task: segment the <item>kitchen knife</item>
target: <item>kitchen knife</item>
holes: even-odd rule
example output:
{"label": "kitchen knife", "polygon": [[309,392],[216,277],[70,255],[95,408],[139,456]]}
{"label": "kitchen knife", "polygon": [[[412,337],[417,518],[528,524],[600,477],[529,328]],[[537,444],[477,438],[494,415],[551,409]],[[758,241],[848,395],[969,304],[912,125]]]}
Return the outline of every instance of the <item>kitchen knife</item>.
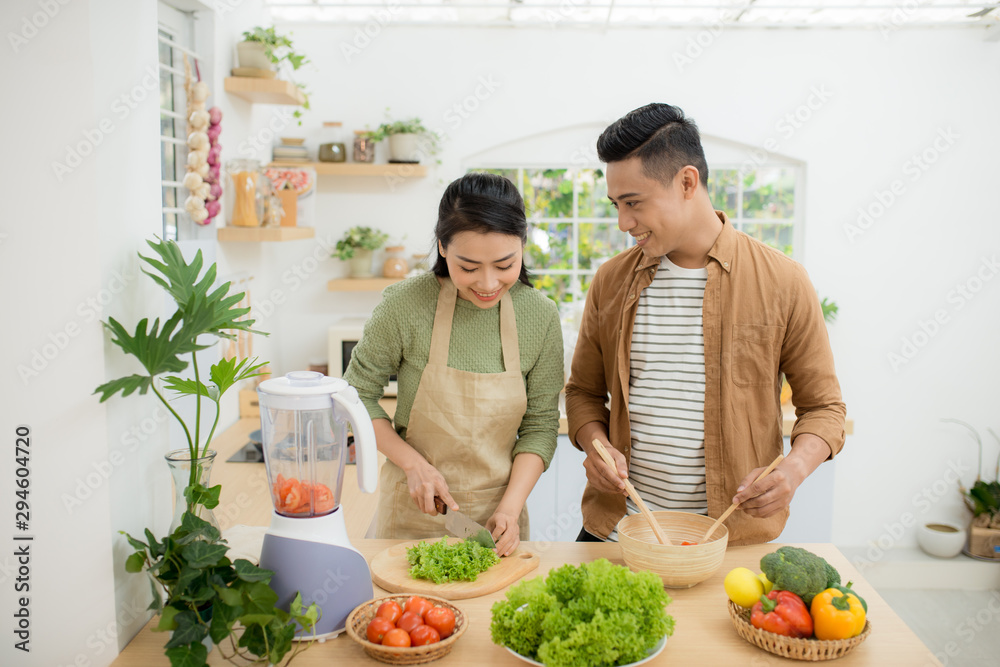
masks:
{"label": "kitchen knife", "polygon": [[440,497],[434,497],[435,510],[445,516],[445,529],[455,536],[477,542],[490,549],[495,549],[496,545],[491,533],[484,527],[459,511],[450,510]]}

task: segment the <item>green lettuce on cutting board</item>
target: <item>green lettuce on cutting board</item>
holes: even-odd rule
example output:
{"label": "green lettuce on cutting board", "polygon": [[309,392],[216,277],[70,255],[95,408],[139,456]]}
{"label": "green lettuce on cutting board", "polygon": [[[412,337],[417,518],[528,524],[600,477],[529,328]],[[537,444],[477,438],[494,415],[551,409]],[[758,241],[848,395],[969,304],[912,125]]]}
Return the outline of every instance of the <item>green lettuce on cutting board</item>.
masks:
{"label": "green lettuce on cutting board", "polygon": [[465,540],[449,545],[446,537],[437,542],[428,543],[422,541],[416,545],[407,549],[407,559],[410,565],[409,575],[414,578],[431,580],[436,584],[446,583],[452,581],[475,581],[480,574],[499,562],[499,558],[494,551],[474,541]]}
{"label": "green lettuce on cutting board", "polygon": [[539,577],[516,584],[506,593],[506,599],[496,602],[492,608],[491,638],[494,642],[551,667],[602,666],[611,667],[641,660],[664,637],[673,634],[674,620],[664,609],[672,600],[664,590],[661,578],[651,572],[634,572],[603,558],[580,566],[566,565],[552,571],[545,577]]}

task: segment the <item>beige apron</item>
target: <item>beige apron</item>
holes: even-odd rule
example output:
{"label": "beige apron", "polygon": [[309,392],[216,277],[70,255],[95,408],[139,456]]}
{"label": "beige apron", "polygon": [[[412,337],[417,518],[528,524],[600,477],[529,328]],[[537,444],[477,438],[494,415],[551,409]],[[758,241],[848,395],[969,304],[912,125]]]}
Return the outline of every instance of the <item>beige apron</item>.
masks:
{"label": "beige apron", "polygon": [[[517,433],[527,406],[526,390],[521,373],[517,330],[512,300],[508,292],[502,296],[500,304],[500,327],[504,372],[490,375],[448,368],[449,346],[458,291],[450,279],[445,279],[440,291],[434,320],[429,358],[418,386],[406,431],[406,441],[441,473],[461,511],[484,526],[496,509],[508,485]],[[436,538],[447,535],[443,515],[431,516],[422,512],[410,496],[405,473],[388,459],[380,472],[376,537],[392,539]],[[518,518],[521,540],[529,539],[528,513],[525,507]]]}

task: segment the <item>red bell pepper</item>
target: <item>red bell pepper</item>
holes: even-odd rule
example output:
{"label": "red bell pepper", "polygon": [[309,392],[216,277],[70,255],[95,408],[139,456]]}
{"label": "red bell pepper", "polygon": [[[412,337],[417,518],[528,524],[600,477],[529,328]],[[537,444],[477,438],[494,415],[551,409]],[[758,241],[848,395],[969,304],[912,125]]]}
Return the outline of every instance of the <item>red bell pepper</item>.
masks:
{"label": "red bell pepper", "polygon": [[754,604],[751,610],[751,623],[754,627],[780,635],[797,638],[806,638],[813,635],[813,621],[809,611],[800,597],[792,592],[773,590],[766,595],[762,595],[759,601]]}

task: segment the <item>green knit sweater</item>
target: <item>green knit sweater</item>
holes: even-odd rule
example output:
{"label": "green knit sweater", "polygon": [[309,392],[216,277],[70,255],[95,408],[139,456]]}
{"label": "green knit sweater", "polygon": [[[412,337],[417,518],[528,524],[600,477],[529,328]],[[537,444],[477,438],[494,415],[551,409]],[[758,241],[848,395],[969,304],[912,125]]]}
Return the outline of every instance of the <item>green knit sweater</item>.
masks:
{"label": "green knit sweater", "polygon": [[[385,288],[382,300],[365,326],[362,339],[354,349],[344,379],[357,390],[372,419],[389,417],[378,403],[391,374],[397,375],[398,391],[394,427],[404,439],[411,409],[424,368],[428,361],[439,287],[436,275],[426,273]],[[541,293],[517,282],[510,290],[516,318],[521,369],[526,388],[527,407],[518,431],[518,440],[513,453],[531,452],[541,456],[547,469],[555,450],[559,419],[558,396],[564,383],[562,333],[556,304]],[[486,310],[466,300],[458,298],[454,315],[448,360],[448,367],[470,372],[501,373],[503,367],[498,304]]]}

